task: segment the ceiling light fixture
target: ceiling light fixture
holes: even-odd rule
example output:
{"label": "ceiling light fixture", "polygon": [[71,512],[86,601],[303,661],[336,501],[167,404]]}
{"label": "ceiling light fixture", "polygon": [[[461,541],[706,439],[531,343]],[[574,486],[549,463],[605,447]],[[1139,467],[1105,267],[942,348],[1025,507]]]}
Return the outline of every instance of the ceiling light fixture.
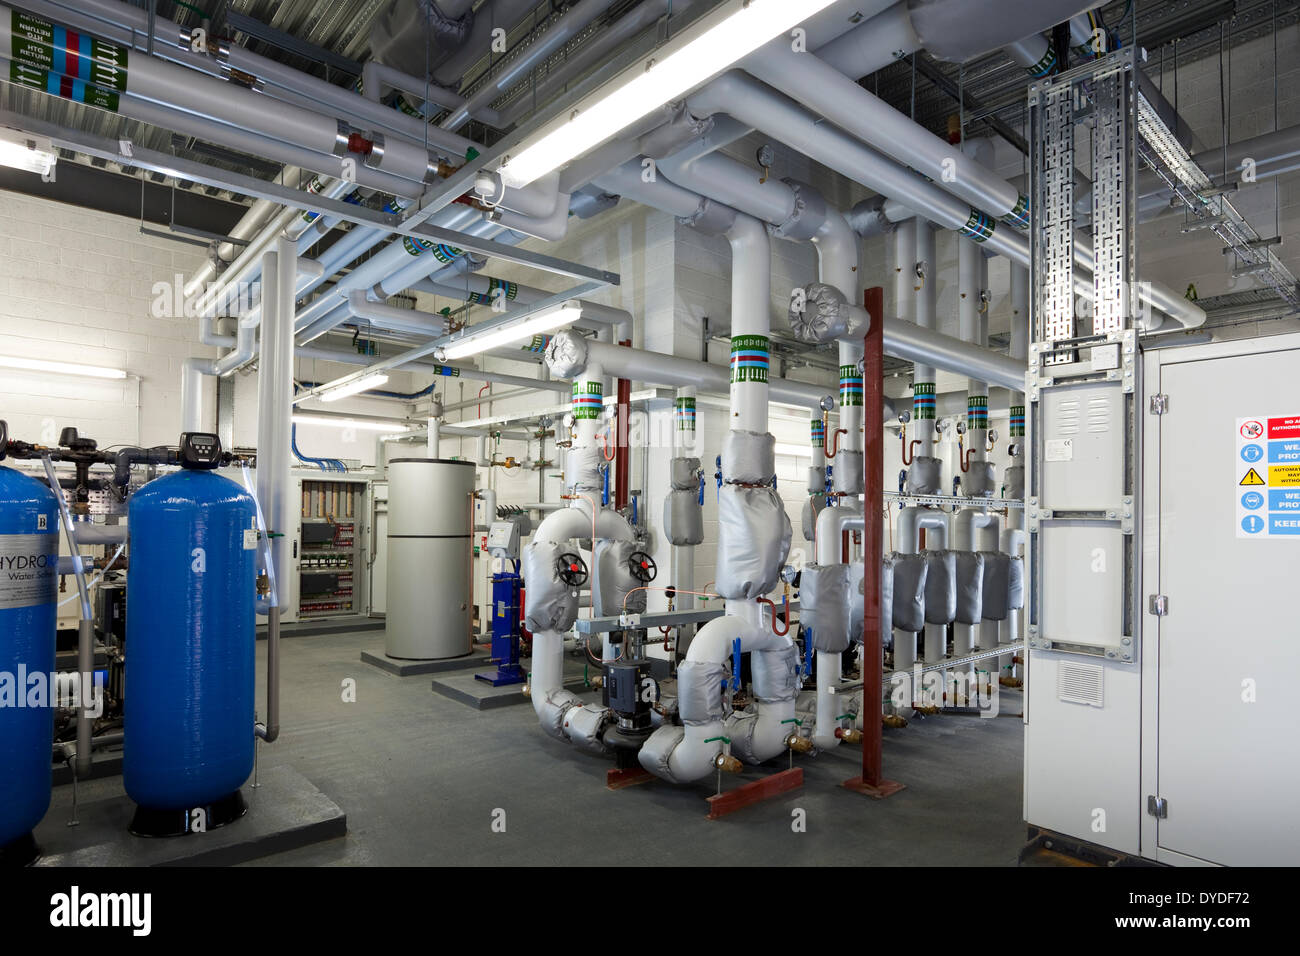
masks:
{"label": "ceiling light fixture", "polygon": [[376,373],[318,394],[315,396],[322,402],[334,402],[378,387],[388,382],[389,378],[386,374]]}
{"label": "ceiling light fixture", "polygon": [[107,379],[124,379],[128,376],[124,370],[105,367],[18,357],[0,356],[0,367],[5,367],[30,371],[40,371]]}
{"label": "ceiling light fixture", "polygon": [[505,346],[541,333],[552,331],[562,326],[570,324],[582,316],[582,308],[575,303],[569,301],[553,310],[547,310],[517,322],[490,326],[479,332],[472,328],[466,331],[465,336],[442,347],[436,355],[439,362],[454,360],[481,353],[498,347]]}
{"label": "ceiling light fixture", "polygon": [[0,163],[6,166],[47,176],[57,163],[58,157],[50,140],[7,127],[0,127]]}
{"label": "ceiling light fixture", "polygon": [[579,102],[557,125],[548,126],[537,138],[506,159],[499,171],[506,186],[520,189],[600,144],[655,109],[678,98],[828,6],[835,0],[733,0],[710,12],[643,61],[631,67],[605,87]]}

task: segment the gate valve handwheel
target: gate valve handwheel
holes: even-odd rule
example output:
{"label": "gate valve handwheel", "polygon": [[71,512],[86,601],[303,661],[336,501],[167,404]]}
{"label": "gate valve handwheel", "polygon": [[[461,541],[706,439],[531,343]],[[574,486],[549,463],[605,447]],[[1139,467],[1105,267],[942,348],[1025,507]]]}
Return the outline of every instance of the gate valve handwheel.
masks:
{"label": "gate valve handwheel", "polygon": [[557,575],[562,582],[571,587],[580,587],[587,583],[588,577],[588,570],[578,553],[562,553],[557,560]]}
{"label": "gate valve handwheel", "polygon": [[643,551],[636,551],[628,558],[628,567],[632,576],[644,584],[653,581],[657,575],[657,567],[652,557]]}

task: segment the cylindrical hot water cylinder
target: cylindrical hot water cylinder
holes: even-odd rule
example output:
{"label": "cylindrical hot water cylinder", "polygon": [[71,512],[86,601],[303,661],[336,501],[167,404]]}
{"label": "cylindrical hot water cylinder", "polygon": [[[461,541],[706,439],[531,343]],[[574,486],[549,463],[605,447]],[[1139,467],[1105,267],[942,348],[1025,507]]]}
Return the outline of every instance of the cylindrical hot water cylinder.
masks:
{"label": "cylindrical hot water cylinder", "polygon": [[[9,684],[7,690],[0,685],[0,860],[27,863],[37,851],[29,833],[47,812],[51,795],[51,759],[54,710],[51,681],[55,660],[56,602],[58,559],[58,509],[55,495],[41,483],[13,469],[0,466],[0,682]],[[32,695],[42,687],[45,693]]]}
{"label": "cylindrical hot water cylinder", "polygon": [[472,651],[471,594],[473,515],[475,469],[472,462],[440,459],[408,458],[389,461],[388,569],[385,652],[396,659],[431,660],[461,657]]}
{"label": "cylindrical hot water cylinder", "polygon": [[[130,829],[138,834],[167,835],[211,829],[240,816],[246,808],[238,790],[253,771],[255,738],[255,623],[257,531],[254,499],[236,483],[211,471],[216,461],[192,463],[183,460],[184,469],[151,482],[135,493],[130,502],[131,566],[128,577],[128,623],[123,781],[127,793],[139,808]],[[200,436],[216,444],[217,436]]]}

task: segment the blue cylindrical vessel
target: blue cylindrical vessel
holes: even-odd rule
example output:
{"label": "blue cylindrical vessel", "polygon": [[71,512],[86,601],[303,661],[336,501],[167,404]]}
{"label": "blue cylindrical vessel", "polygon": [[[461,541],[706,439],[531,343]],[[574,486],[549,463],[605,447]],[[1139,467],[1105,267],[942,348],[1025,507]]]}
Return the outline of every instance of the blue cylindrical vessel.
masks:
{"label": "blue cylindrical vessel", "polygon": [[53,688],[49,686],[55,658],[58,539],[58,510],[55,495],[41,483],[13,469],[0,466],[0,849],[26,837],[47,812],[51,794],[51,761],[54,711]]}
{"label": "blue cylindrical vessel", "polygon": [[254,756],[255,678],[256,521],[254,500],[235,483],[210,471],[183,470],[148,483],[132,496],[129,511],[131,550],[127,594],[127,643],[123,776],[126,793],[143,809],[166,811],[197,809],[235,793],[252,772]]}

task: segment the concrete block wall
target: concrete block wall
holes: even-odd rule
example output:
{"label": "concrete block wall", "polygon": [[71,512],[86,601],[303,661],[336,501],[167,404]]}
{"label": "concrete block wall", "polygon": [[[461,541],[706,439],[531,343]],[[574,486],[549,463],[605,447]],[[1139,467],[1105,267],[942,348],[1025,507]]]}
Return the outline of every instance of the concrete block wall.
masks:
{"label": "concrete block wall", "polygon": [[[122,369],[129,377],[124,381],[0,368],[0,416],[8,419],[12,435],[29,440],[56,441],[60,428],[74,426],[104,446],[116,444],[152,445],[175,442],[180,430],[180,369],[185,357],[216,354],[198,346],[193,320],[155,315],[156,284],[171,285],[176,274],[188,275],[202,260],[202,251],[191,245],[143,234],[134,220],[5,192],[0,207],[0,354]],[[215,390],[209,384],[205,404],[208,417],[214,416]]]}

